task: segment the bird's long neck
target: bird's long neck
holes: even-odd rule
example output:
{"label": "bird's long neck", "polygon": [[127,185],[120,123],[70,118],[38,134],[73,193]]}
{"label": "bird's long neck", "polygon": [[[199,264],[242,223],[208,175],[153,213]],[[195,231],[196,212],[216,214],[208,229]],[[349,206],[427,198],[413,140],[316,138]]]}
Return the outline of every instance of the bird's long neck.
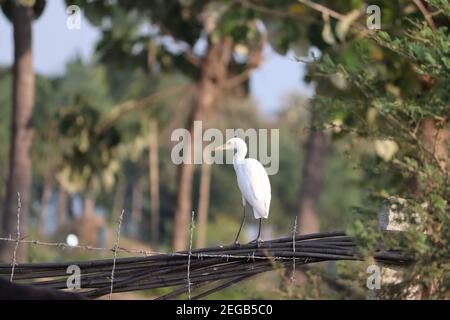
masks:
{"label": "bird's long neck", "polygon": [[233,160],[234,164],[238,164],[238,163],[243,161],[244,160],[247,153],[247,147],[244,142],[243,144],[238,144]]}

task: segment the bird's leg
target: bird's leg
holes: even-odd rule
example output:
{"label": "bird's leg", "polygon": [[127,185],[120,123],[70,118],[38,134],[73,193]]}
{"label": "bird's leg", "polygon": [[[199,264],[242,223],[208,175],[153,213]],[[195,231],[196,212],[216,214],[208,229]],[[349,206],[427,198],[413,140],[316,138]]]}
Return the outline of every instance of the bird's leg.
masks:
{"label": "bird's leg", "polygon": [[261,240],[261,236],[262,222],[262,218],[260,218],[259,225],[257,240],[259,243]]}
{"label": "bird's leg", "polygon": [[237,245],[239,245],[238,238],[239,240],[239,236],[245,221],[245,217],[246,213],[245,209],[246,205],[244,203],[243,212],[243,216],[240,227],[234,242]]}
{"label": "bird's leg", "polygon": [[251,243],[256,243],[259,248],[260,243],[264,241],[261,238],[262,221],[263,218],[260,218],[259,221],[259,225],[258,234],[256,239],[250,242]]}

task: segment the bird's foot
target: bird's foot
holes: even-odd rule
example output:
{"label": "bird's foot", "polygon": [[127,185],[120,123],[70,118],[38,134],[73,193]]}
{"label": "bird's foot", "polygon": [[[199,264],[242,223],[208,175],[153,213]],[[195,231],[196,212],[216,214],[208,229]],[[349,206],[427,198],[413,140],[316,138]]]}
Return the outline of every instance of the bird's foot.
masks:
{"label": "bird's foot", "polygon": [[258,237],[258,238],[249,242],[248,244],[256,244],[258,248],[259,248],[262,243],[265,242],[260,238],[262,237]]}
{"label": "bird's foot", "polygon": [[240,244],[238,240],[235,240],[233,244],[235,246],[240,246]]}

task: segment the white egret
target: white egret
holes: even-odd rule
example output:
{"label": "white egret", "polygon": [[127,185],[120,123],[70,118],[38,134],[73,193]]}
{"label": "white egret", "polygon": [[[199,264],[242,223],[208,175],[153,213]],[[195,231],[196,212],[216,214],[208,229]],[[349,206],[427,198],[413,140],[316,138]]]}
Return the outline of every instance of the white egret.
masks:
{"label": "white egret", "polygon": [[267,219],[269,214],[269,210],[271,199],[271,185],[267,173],[262,165],[258,160],[250,158],[245,158],[247,151],[246,143],[241,139],[236,137],[229,140],[223,145],[216,148],[215,151],[224,150],[234,150],[233,165],[236,173],[238,185],[242,195],[243,211],[243,216],[239,230],[234,243],[238,244],[238,239],[245,220],[246,210],[245,211],[247,205],[252,208],[255,219],[259,219],[258,237],[253,242],[261,242],[261,236],[262,218]]}

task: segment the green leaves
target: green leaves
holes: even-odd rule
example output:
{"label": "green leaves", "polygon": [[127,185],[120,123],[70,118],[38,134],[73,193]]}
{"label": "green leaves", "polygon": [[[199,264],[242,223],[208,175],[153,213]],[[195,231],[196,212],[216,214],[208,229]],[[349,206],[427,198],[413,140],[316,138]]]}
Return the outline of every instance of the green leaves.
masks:
{"label": "green leaves", "polygon": [[[336,53],[324,54],[318,66],[318,74],[333,83],[339,71],[343,74],[349,86],[331,99],[323,99],[323,122],[331,123],[339,113],[343,127],[348,129],[338,133],[341,139],[355,137],[367,144],[373,140],[372,153],[361,159],[361,165],[368,178],[366,188],[373,190],[376,197],[357,210],[366,216],[353,223],[348,232],[358,236],[364,247],[380,240],[382,236],[376,230],[376,217],[381,208],[381,198],[388,200],[403,199],[401,205],[396,206],[395,213],[404,218],[406,229],[399,237],[391,236],[383,238],[385,246],[411,253],[416,259],[412,268],[405,271],[404,278],[411,279],[395,288],[385,288],[387,296],[399,298],[404,296],[407,288],[417,284],[422,289],[433,283],[435,290],[429,290],[432,297],[443,297],[444,277],[440,267],[447,262],[450,239],[450,209],[448,200],[450,196],[450,179],[448,170],[437,157],[436,148],[448,149],[448,139],[443,143],[436,138],[438,133],[448,135],[450,110],[449,106],[450,96],[450,33],[446,27],[440,27],[434,33],[426,23],[408,22],[407,27],[391,32],[379,31],[372,35],[374,42],[356,40]],[[432,123],[431,129],[424,126],[425,122]],[[444,156],[444,162],[448,162],[448,157]]]}
{"label": "green leaves", "polygon": [[[81,191],[85,188],[94,188],[99,191],[99,181],[103,180],[102,176],[119,166],[112,166],[113,161],[120,138],[119,132],[114,127],[105,132],[97,132],[96,127],[100,118],[100,112],[84,101],[80,101],[78,105],[65,109],[60,120],[60,131],[69,145],[68,149],[64,156],[65,160],[65,169],[62,170],[62,175],[66,184],[70,185],[72,180],[71,190],[75,188],[74,184],[79,186],[77,191]],[[110,178],[104,181],[110,182]],[[109,182],[109,186],[113,185]]]}
{"label": "green leaves", "polygon": [[1,0],[0,3],[2,10],[10,22],[11,20],[11,8],[15,1],[16,2],[22,6],[33,9],[34,18],[36,19],[40,17],[44,10],[46,5],[46,0]]}

